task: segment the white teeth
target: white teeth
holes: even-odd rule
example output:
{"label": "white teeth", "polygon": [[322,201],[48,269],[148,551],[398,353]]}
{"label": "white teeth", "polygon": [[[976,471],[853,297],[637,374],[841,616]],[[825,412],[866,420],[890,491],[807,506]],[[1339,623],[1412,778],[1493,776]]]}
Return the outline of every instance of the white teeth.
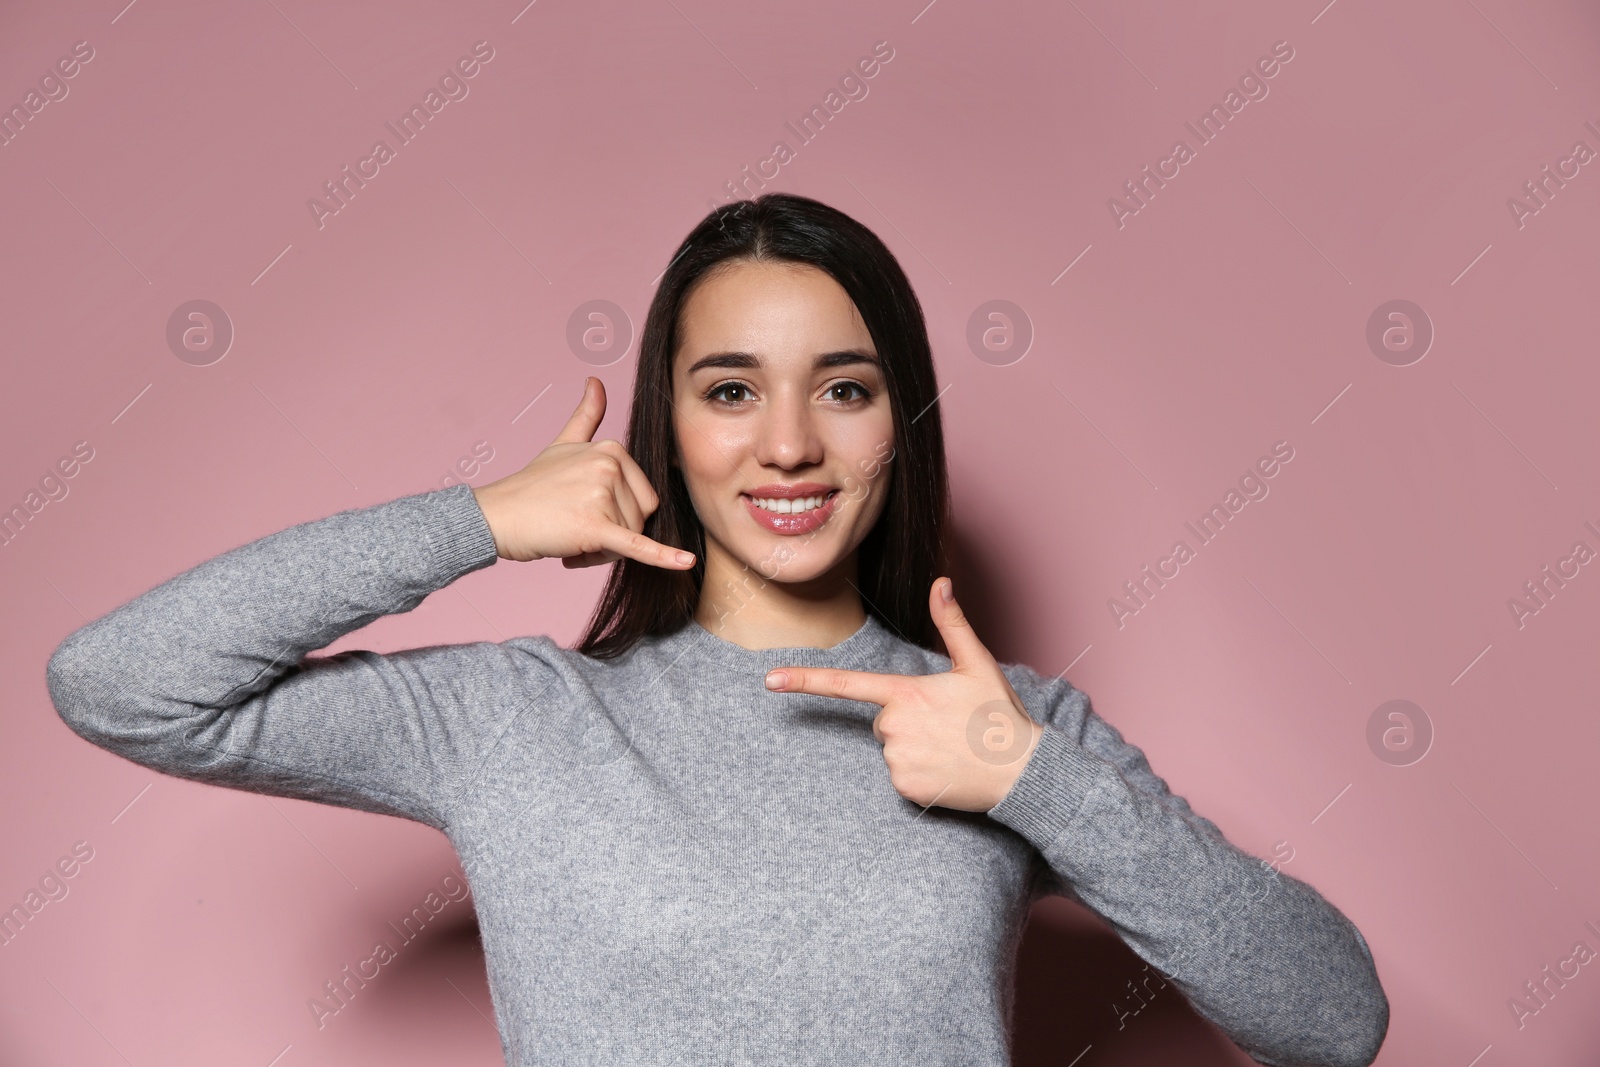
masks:
{"label": "white teeth", "polygon": [[827,494],[803,498],[752,498],[758,507],[776,514],[797,514],[804,513],[819,507],[827,500]]}

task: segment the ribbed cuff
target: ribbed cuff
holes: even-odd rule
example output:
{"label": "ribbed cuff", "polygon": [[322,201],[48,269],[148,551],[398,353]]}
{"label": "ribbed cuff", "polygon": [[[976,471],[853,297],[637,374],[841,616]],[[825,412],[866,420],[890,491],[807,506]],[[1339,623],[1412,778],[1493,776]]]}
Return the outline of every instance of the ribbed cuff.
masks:
{"label": "ribbed cuff", "polygon": [[424,494],[432,512],[426,530],[436,566],[448,581],[497,562],[498,556],[492,532],[469,484],[459,484]]}
{"label": "ribbed cuff", "polygon": [[1043,732],[1022,772],[1002,801],[987,812],[989,816],[1018,832],[1042,851],[1054,843],[1074,817],[1090,791],[1108,775],[1115,775],[1115,768],[1085,751],[1062,731],[1048,724],[1041,724]]}

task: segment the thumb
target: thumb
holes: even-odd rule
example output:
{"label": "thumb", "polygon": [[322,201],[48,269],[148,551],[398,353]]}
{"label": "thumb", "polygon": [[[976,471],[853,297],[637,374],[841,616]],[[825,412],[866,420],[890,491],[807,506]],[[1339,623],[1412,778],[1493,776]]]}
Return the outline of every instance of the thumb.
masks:
{"label": "thumb", "polygon": [[998,669],[993,657],[979,639],[953,595],[953,584],[947,576],[934,581],[930,596],[930,609],[932,618],[947,647],[954,669],[989,668]]}
{"label": "thumb", "polygon": [[584,391],[578,407],[552,443],[567,443],[590,442],[603,419],[606,408],[606,399],[603,385],[598,378],[585,378]]}

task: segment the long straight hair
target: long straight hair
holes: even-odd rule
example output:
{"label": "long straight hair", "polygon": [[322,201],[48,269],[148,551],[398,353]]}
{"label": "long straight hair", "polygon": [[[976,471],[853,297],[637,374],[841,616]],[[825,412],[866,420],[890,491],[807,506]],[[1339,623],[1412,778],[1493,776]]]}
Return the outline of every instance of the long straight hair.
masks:
{"label": "long straight hair", "polygon": [[829,274],[849,295],[870,333],[880,361],[891,408],[896,450],[884,468],[891,478],[884,511],[858,549],[858,578],[864,610],[910,642],[934,650],[939,639],[926,607],[930,586],[944,561],[944,533],[948,518],[948,482],[935,373],[922,307],[897,259],[872,231],[844,213],[815,200],[787,193],[771,193],[714,208],[685,238],[668,267],[650,305],[640,341],[626,449],[658,492],[660,506],[645,522],[644,533],[656,541],[696,553],[696,565],[686,572],[657,568],[625,558],[615,562],[578,651],[597,658],[616,658],[646,637],[675,633],[694,618],[704,577],[704,532],[675,459],[672,369],[679,342],[681,310],[696,284],[718,265],[734,261],[775,261],[811,265]]}

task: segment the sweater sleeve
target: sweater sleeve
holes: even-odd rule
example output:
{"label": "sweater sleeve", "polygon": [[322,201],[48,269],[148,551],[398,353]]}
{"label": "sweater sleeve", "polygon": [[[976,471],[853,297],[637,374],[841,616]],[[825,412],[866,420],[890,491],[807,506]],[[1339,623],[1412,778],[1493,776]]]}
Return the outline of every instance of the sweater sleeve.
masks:
{"label": "sweater sleeve", "polygon": [[1153,773],[1142,751],[1095,713],[1086,694],[1060,679],[1048,681],[1024,666],[1002,668],[1044,733],[1009,793],[987,814],[1031,841],[1048,865],[1043,891],[1072,897],[1103,917],[1135,953],[1177,986],[1196,1009],[1257,1061],[1275,1067],[1365,1067],[1375,1059],[1388,1029],[1389,1005],[1365,940],[1353,923],[1311,886],[1240,850]]}
{"label": "sweater sleeve", "polygon": [[409,818],[445,830],[447,798],[470,776],[498,709],[490,676],[506,650],[489,642],[410,649],[387,655],[354,650],[313,659],[305,655],[386,614],[410,611],[432,592],[497,560],[493,537],[468,485],[456,485],[295,525],[211,558],[67,635],[48,661],[45,681],[57,712],[75,733],[106,750],[170,775],[266,794],[294,797]]}

